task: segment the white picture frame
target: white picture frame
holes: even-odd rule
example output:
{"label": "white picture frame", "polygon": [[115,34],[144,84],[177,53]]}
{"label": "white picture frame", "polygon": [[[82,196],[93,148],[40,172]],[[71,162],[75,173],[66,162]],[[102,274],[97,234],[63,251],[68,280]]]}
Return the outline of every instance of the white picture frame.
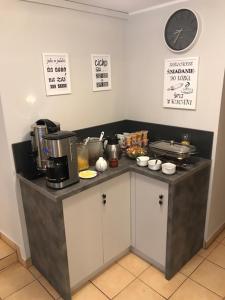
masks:
{"label": "white picture frame", "polygon": [[184,58],[174,58],[165,60],[164,77],[164,84],[163,107],[166,108],[182,109],[191,110],[195,110],[196,108],[197,87],[198,77],[198,73],[199,57],[186,57]]}
{"label": "white picture frame", "polygon": [[71,94],[71,83],[70,76],[69,61],[69,57],[67,53],[42,53],[43,64],[45,83],[46,95],[48,96],[59,95],[67,94]]}
{"label": "white picture frame", "polygon": [[91,55],[92,73],[93,91],[105,91],[110,90],[112,89],[111,76],[111,58],[109,54],[93,54]]}

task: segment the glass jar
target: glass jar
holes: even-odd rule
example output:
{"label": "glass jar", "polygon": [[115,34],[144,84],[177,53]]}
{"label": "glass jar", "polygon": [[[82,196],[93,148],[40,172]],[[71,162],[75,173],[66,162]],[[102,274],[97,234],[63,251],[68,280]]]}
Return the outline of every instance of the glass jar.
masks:
{"label": "glass jar", "polygon": [[77,143],[77,149],[78,165],[78,171],[85,170],[89,168],[89,162],[88,149],[87,145],[86,145],[82,143]]}
{"label": "glass jar", "polygon": [[113,158],[109,160],[109,167],[112,168],[118,167],[118,159],[117,158]]}
{"label": "glass jar", "polygon": [[181,139],[181,144],[186,145],[190,145],[190,134],[186,133],[183,133]]}

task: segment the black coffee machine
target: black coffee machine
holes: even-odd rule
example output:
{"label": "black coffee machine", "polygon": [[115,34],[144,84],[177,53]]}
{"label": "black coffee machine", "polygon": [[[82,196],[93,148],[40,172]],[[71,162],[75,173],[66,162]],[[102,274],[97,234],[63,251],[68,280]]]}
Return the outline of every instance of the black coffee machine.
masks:
{"label": "black coffee machine", "polygon": [[76,135],[74,132],[66,131],[61,131],[50,134],[47,134],[44,138],[44,144],[47,157],[46,178],[48,186],[55,189],[60,189],[75,183],[79,181],[77,160],[76,139]]}

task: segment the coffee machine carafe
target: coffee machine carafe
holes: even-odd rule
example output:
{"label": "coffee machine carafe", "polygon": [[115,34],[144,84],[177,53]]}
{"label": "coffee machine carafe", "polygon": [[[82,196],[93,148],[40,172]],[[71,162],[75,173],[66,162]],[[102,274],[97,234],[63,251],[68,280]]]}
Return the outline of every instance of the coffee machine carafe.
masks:
{"label": "coffee machine carafe", "polygon": [[45,149],[47,157],[47,163],[46,174],[47,186],[56,189],[60,189],[75,183],[79,181],[77,161],[76,139],[76,135],[74,132],[64,131],[60,131],[55,133],[46,135],[44,138]]}

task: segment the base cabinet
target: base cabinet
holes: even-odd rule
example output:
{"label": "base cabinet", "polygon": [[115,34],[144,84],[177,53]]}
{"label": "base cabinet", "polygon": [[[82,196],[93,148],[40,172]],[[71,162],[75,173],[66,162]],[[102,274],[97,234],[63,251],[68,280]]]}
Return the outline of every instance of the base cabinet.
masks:
{"label": "base cabinet", "polygon": [[[155,172],[157,179],[149,178],[147,169],[131,168],[131,175],[126,173],[112,179],[108,179],[111,173],[102,176],[106,181],[61,201],[55,197],[56,193],[42,187],[44,182],[40,179],[31,183],[20,176],[20,183],[29,239],[32,261],[35,267],[42,273],[65,300],[71,300],[71,290],[79,286],[95,275],[125,252],[130,245],[136,253],[164,271],[166,279],[170,279],[202,248],[204,233],[210,171],[210,162],[202,160],[192,169],[179,177],[179,172],[170,179],[169,184],[162,182],[166,177]],[[142,170],[144,175],[139,175]]]}
{"label": "base cabinet", "polygon": [[131,228],[130,219],[130,176],[127,172],[127,174],[114,179],[101,185],[101,190],[102,196],[106,195],[106,202],[103,208],[103,240],[104,258],[104,262],[108,262],[129,247],[130,247],[130,226]]}
{"label": "base cabinet", "polygon": [[63,202],[64,216],[66,235],[67,250],[69,267],[70,279],[71,287],[76,284],[82,279],[86,277],[97,269],[103,264],[102,241],[102,205],[100,200],[99,202],[99,197],[98,188],[93,188],[84,192],[83,192],[76,196],[70,197]]}
{"label": "base cabinet", "polygon": [[139,174],[135,174],[135,219],[132,221],[136,223],[131,227],[135,230],[134,239],[134,248],[158,267],[163,270],[165,269],[166,253],[167,227],[168,201],[168,184]]}
{"label": "base cabinet", "polygon": [[65,226],[67,249],[71,288],[74,288],[88,278],[92,274],[102,267],[103,265],[111,260],[127,249],[130,245],[130,173],[125,174],[82,192],[63,201],[63,209]]}

